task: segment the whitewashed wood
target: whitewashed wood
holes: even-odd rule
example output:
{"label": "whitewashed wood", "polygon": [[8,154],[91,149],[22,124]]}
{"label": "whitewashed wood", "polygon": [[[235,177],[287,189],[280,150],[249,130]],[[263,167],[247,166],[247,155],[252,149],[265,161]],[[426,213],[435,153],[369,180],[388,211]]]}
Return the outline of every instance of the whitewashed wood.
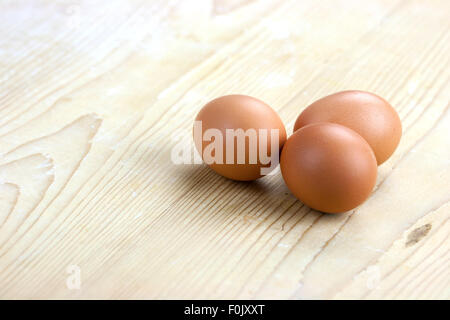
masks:
{"label": "whitewashed wood", "polygon": [[[450,28],[448,1],[356,1],[195,0],[189,1],[68,2],[38,1],[2,2],[0,15],[0,298],[333,298],[337,299],[360,298],[450,298],[449,250],[450,140],[449,90]],[[307,209],[288,192],[279,173],[252,183],[238,183],[221,178],[204,165],[173,165],[170,155],[180,136],[190,140],[192,121],[204,102],[223,94],[240,93],[259,97],[278,111],[290,133],[297,115],[314,99],[342,89],[360,89],[374,92],[388,99],[400,114],[405,131],[400,145],[393,157],[380,167],[376,189],[366,203],[350,213],[328,216]],[[69,290],[67,267],[74,265],[81,269],[81,290]]]}

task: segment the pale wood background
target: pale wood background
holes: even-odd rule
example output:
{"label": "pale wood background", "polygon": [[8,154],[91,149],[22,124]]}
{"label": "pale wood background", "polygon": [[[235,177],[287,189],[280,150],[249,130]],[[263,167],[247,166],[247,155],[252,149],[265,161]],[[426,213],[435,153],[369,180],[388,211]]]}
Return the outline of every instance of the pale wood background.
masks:
{"label": "pale wood background", "polygon": [[[0,298],[450,298],[449,246],[450,216],[450,82],[450,1],[391,0],[369,1],[352,0],[296,1],[259,0],[173,1],[28,1],[1,1],[0,12]],[[374,92],[389,100],[401,116],[405,133],[394,156],[379,168],[378,184],[368,201],[354,211],[339,215],[323,215],[308,209],[288,192],[279,173],[252,183],[238,183],[221,178],[204,165],[174,165],[169,155],[182,136],[190,143],[193,118],[204,103],[222,94],[239,93],[260,97],[278,111],[290,133],[296,116],[315,99],[343,89],[360,89]],[[81,267],[81,290],[69,290],[66,285],[68,266]]]}

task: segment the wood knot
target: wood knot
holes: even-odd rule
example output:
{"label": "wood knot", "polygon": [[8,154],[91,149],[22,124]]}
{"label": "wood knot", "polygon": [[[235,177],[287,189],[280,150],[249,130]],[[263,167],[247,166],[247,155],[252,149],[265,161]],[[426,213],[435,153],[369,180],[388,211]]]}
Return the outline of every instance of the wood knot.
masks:
{"label": "wood knot", "polygon": [[405,247],[409,247],[417,243],[418,242],[428,234],[432,227],[432,225],[430,224],[426,224],[422,226],[417,228],[410,232],[407,238],[407,240],[405,244]]}

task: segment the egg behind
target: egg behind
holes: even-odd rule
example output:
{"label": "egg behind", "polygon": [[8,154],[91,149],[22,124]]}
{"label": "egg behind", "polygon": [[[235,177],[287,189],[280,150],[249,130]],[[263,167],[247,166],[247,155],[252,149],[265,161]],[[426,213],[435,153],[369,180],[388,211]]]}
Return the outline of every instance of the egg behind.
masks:
{"label": "egg behind", "polygon": [[343,125],[355,131],[359,134],[366,140],[373,150],[379,165],[386,161],[392,154],[398,146],[402,133],[402,127],[400,119],[396,112],[388,102],[382,98],[372,93],[361,91],[353,90],[351,91],[344,91],[332,94],[316,101],[306,108],[298,117],[294,126],[294,132],[299,129],[309,124],[319,122],[329,122]]}

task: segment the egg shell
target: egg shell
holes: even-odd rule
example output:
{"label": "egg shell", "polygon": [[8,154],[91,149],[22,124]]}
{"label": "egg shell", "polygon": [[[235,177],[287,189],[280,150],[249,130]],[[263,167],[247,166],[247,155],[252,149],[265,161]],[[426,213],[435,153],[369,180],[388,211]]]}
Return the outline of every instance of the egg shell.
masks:
{"label": "egg shell", "polygon": [[363,137],[369,144],[373,150],[377,159],[378,166],[386,161],[392,154],[398,146],[402,133],[402,127],[400,119],[397,113],[387,101],[380,97],[372,93],[354,90],[352,91],[343,91],[327,96],[316,101],[306,108],[298,117],[294,126],[294,132],[302,127],[312,123],[321,122],[330,122],[343,125],[355,131]]}
{"label": "egg shell", "polygon": [[[271,156],[271,148],[272,144],[270,136],[270,130],[275,129],[279,129],[279,135],[277,153],[277,158],[286,139],[286,131],[281,119],[273,109],[261,100],[245,95],[226,95],[213,100],[206,104],[199,112],[195,120],[202,122],[202,136],[207,129],[214,128],[219,129],[222,133],[223,137],[226,137],[226,129],[242,129],[245,131],[249,129],[267,129],[268,133],[267,146],[268,156]],[[249,181],[257,179],[263,176],[261,173],[261,167],[270,167],[270,164],[262,164],[258,155],[257,163],[249,163],[249,148],[248,139],[246,139],[245,149],[245,162],[241,164],[237,164],[237,143],[235,143],[234,154],[235,161],[232,164],[226,163],[226,150],[225,141],[223,144],[223,163],[214,163],[208,165],[219,174],[230,179],[242,181]],[[203,159],[203,151],[210,141],[198,141],[194,135],[195,144]],[[257,139],[259,146],[259,135]]]}
{"label": "egg shell", "polygon": [[353,209],[365,201],[370,194],[375,184],[377,175],[377,163],[373,151],[365,140],[353,130],[338,124],[330,123],[315,123],[301,128],[288,138],[283,148],[280,161],[282,175],[288,187],[295,196],[308,206],[316,210],[328,213],[339,213]]}

